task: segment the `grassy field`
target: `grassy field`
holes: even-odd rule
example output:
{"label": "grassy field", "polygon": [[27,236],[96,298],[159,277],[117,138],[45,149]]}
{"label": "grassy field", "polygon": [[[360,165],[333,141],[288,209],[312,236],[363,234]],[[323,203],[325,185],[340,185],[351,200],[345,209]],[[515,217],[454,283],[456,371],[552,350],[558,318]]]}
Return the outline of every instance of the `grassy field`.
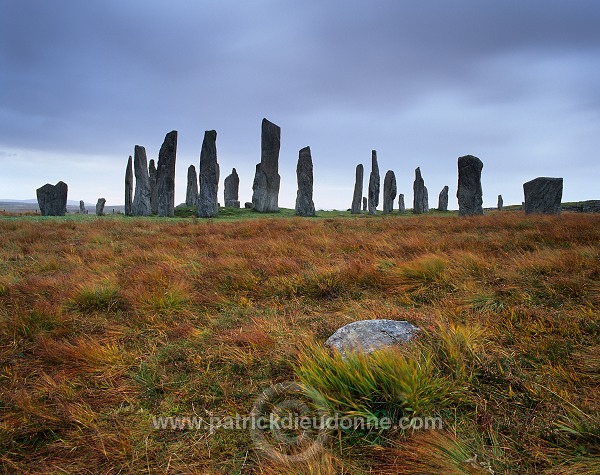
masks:
{"label": "grassy field", "polygon": [[[528,474],[600,474],[600,216],[564,213],[555,217],[527,217],[519,212],[491,213],[483,217],[459,219],[453,215],[352,217],[347,212],[327,212],[314,219],[293,218],[286,213],[263,217],[249,210],[229,211],[216,220],[69,216],[64,218],[0,217],[0,470],[4,473],[123,474],[136,473],[245,474]],[[248,430],[156,430],[152,418],[248,414],[265,388],[282,381],[297,381],[319,409],[369,417],[437,416],[443,419],[443,430],[334,431],[322,452],[307,460],[291,464],[272,460],[256,449]],[[324,350],[321,343],[337,328],[351,321],[374,318],[405,319],[424,329],[417,341],[401,350],[344,360]]]}

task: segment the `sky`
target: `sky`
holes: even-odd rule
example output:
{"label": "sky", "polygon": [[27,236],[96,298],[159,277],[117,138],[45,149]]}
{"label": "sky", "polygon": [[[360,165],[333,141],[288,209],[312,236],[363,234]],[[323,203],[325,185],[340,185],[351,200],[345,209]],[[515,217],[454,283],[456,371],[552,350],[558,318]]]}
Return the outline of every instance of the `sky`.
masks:
{"label": "sky", "polygon": [[124,168],[136,144],[145,146],[149,160],[156,157],[167,132],[179,131],[175,204],[185,201],[187,167],[198,164],[204,130],[216,129],[221,179],[218,199],[223,200],[223,180],[235,166],[240,176],[240,201],[251,201],[255,166],[260,160],[260,129],[263,116],[281,127],[279,206],[294,208],[297,187],[296,168],[299,149],[310,145],[314,166],[314,201],[317,209],[346,209],[351,206],[356,164],[365,165],[365,192],[370,170],[371,149],[377,150],[382,181],[387,170],[392,170],[410,208],[415,168],[420,166],[433,208],[444,185],[450,186],[450,208],[456,209],[457,157],[470,153],[484,162],[482,181],[485,207],[494,207],[499,193],[509,205],[523,201],[522,183],[539,176],[564,177],[563,202],[600,198],[600,2],[596,0],[363,0],[238,0],[0,0],[0,199],[31,199],[42,184],[66,181],[70,200],[92,203],[104,196],[110,205],[124,204]]}

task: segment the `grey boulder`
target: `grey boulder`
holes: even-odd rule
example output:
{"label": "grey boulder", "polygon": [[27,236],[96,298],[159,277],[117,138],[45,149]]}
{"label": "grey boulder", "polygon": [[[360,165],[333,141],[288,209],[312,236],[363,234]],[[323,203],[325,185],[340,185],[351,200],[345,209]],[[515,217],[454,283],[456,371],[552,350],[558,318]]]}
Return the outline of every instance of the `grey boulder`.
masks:
{"label": "grey boulder", "polygon": [[42,216],[64,216],[66,213],[68,186],[64,182],[60,181],[55,185],[47,184],[36,190],[37,199],[40,211]]}
{"label": "grey boulder", "polygon": [[526,214],[559,214],[561,211],[561,204],[563,188],[563,178],[540,177],[523,184],[525,200],[524,205]]}

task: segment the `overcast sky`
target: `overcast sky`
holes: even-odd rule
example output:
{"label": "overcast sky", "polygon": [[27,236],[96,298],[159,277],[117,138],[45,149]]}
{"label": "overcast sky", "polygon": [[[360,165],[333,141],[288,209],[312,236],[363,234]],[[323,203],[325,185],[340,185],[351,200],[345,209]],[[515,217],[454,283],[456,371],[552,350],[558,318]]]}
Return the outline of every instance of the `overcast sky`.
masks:
{"label": "overcast sky", "polygon": [[136,144],[145,146],[149,158],[156,158],[166,132],[179,130],[175,204],[185,201],[187,166],[198,163],[204,130],[217,129],[217,151],[222,174],[218,199],[222,200],[222,181],[234,166],[240,175],[240,200],[250,202],[255,165],[260,161],[260,125],[264,116],[281,127],[280,206],[295,207],[297,151],[309,144],[313,153],[316,209],[348,209],[351,203],[356,164],[365,165],[365,196],[372,148],[377,150],[382,179],[388,169],[395,171],[399,192],[406,194],[407,206],[411,206],[414,169],[420,165],[433,207],[444,184],[450,186],[450,207],[456,209],[457,157],[472,153],[483,160],[484,206],[494,206],[500,192],[507,204],[522,202],[522,183],[538,176],[565,177],[563,201],[600,199],[600,0],[364,0],[255,0],[249,1],[149,0],[0,0],[0,198],[31,199],[40,185],[64,180],[69,186],[69,199],[94,203],[101,195],[111,204],[122,204],[125,165]]}

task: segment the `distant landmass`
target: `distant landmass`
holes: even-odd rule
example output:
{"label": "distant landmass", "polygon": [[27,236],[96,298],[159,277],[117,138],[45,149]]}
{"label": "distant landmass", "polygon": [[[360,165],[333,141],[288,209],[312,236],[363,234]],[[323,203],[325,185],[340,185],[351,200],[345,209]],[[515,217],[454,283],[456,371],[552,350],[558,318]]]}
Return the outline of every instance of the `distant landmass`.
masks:
{"label": "distant landmass", "polygon": [[[39,212],[39,209],[37,199],[20,200],[8,199],[0,199],[0,211],[9,212]],[[105,207],[105,214],[120,213],[124,213],[124,205],[107,205]],[[79,201],[69,200],[67,202],[67,213],[79,213]],[[95,207],[96,203],[85,203],[86,208],[90,214],[95,214]]]}

